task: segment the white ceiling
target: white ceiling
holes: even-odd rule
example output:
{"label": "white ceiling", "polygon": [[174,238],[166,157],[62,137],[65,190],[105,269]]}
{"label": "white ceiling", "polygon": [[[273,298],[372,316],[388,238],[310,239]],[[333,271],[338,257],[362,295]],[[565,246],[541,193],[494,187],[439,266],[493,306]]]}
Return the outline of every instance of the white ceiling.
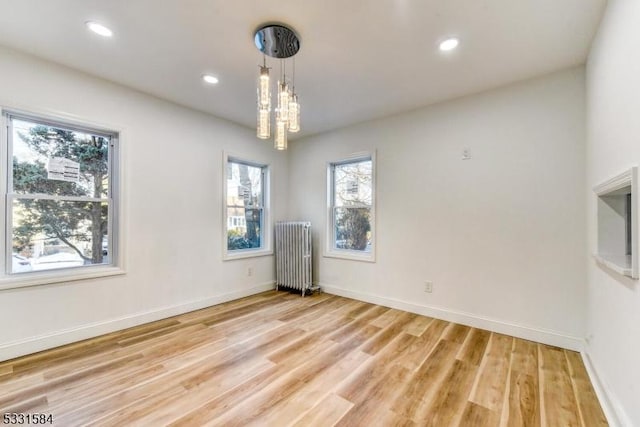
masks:
{"label": "white ceiling", "polygon": [[[255,82],[262,57],[253,44],[254,30],[264,22],[283,22],[294,28],[301,37],[301,48],[296,58],[296,86],[302,105],[302,135],[308,135],[371,119],[395,114],[440,101],[472,93],[584,63],[607,0],[170,0],[0,0],[0,44],[30,53],[250,127],[255,127]],[[107,40],[87,31],[86,20],[98,21],[114,30],[114,37]],[[446,54],[438,52],[437,43],[448,36],[457,36],[462,43],[456,51]],[[205,71],[218,76],[221,82],[216,86],[205,86],[200,77]],[[279,65],[272,59],[271,64],[279,71]]]}

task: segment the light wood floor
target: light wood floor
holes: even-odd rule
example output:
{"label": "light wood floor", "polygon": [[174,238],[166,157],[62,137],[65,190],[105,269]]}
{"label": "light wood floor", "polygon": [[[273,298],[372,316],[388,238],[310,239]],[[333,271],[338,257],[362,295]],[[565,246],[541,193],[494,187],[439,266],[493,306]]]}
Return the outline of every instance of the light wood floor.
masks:
{"label": "light wood floor", "polygon": [[607,424],[578,353],[349,299],[323,294],[307,297],[279,292],[269,292],[55,349],[0,364],[0,412],[52,413],[55,426],[97,425],[102,426],[148,425],[301,426],[389,426],[393,425],[476,426],[598,426]]}

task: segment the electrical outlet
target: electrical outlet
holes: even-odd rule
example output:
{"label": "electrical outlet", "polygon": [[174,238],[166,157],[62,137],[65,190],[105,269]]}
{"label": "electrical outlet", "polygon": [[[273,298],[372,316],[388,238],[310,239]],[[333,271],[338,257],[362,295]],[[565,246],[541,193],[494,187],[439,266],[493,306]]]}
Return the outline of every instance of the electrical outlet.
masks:
{"label": "electrical outlet", "polygon": [[252,276],[253,274],[253,269],[252,267],[248,267],[247,272],[247,276]]}
{"label": "electrical outlet", "polygon": [[462,160],[468,160],[472,158],[471,155],[471,151],[469,147],[464,147],[462,153]]}
{"label": "electrical outlet", "polygon": [[433,282],[429,281],[425,281],[424,285],[424,292],[428,293],[432,293],[433,289]]}

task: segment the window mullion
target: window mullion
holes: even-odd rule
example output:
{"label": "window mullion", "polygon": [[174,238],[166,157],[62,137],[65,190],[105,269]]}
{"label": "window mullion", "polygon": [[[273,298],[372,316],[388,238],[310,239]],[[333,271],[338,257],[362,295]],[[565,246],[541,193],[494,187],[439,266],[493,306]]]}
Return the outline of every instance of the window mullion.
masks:
{"label": "window mullion", "polygon": [[[112,187],[113,181],[111,178],[113,175],[113,164],[112,159],[114,150],[115,142],[115,137],[112,136],[108,138],[107,164],[107,174],[108,188],[107,195],[110,199],[113,198],[113,189]],[[108,228],[111,229],[111,226]]]}
{"label": "window mullion", "polygon": [[341,208],[350,209],[354,209],[371,208],[372,205],[368,204],[349,204],[351,205],[346,205],[338,206]]}
{"label": "window mullion", "polygon": [[7,185],[6,189],[7,193],[13,192],[13,120],[7,115],[7,151]]}
{"label": "window mullion", "polygon": [[11,193],[7,196],[13,200],[45,200],[60,201],[83,202],[98,202],[109,203],[111,199],[107,198],[97,198],[74,196],[61,196],[57,195],[35,194],[27,194]]}

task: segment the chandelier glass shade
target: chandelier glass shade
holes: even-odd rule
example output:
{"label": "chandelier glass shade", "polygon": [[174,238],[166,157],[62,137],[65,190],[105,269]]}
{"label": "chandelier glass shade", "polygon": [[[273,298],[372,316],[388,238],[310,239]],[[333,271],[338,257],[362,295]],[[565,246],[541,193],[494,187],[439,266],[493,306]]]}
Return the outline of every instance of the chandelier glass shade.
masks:
{"label": "chandelier glass shade", "polygon": [[276,120],[279,121],[288,122],[289,114],[289,106],[290,94],[288,86],[286,82],[282,82],[278,81],[278,100],[276,112]]}
{"label": "chandelier glass shade", "polygon": [[271,92],[270,69],[266,63],[266,55],[280,60],[282,73],[277,82],[275,94],[276,98],[274,147],[279,150],[285,150],[287,146],[287,133],[300,131],[300,106],[295,89],[295,61],[293,71],[293,77],[290,81],[285,73],[286,65],[286,59],[294,56],[300,48],[299,38],[293,30],[283,25],[263,25],[256,31],[254,40],[257,48],[263,53],[263,64],[260,68],[257,84],[257,125],[256,132],[258,139],[269,139],[271,135]]}
{"label": "chandelier glass shade", "polygon": [[270,86],[269,69],[265,66],[260,66],[260,74],[258,80],[258,91],[257,114],[257,137],[261,139],[268,139],[270,136],[270,121],[271,99]]}
{"label": "chandelier glass shade", "polygon": [[295,133],[300,130],[300,106],[298,102],[298,97],[294,92],[290,98],[288,107],[289,109],[288,128],[289,132]]}
{"label": "chandelier glass shade", "polygon": [[274,140],[274,147],[278,150],[287,150],[287,135],[286,122],[280,120],[276,120],[276,128]]}

